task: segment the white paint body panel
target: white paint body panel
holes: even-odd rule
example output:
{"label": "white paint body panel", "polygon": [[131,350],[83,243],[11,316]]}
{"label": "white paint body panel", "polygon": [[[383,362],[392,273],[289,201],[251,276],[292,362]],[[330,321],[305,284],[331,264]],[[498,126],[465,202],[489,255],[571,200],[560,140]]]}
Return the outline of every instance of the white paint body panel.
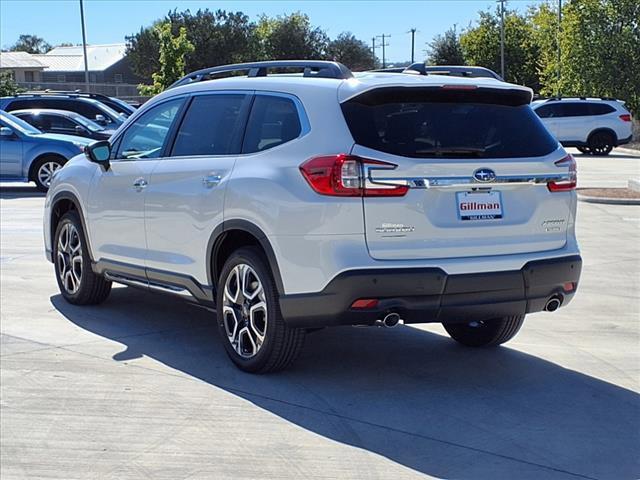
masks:
{"label": "white paint body panel", "polygon": [[[113,163],[113,172],[105,172],[83,157],[63,168],[52,183],[45,212],[45,243],[50,250],[49,223],[52,197],[60,191],[73,191],[82,204],[94,259],[104,258],[190,276],[207,286],[207,245],[214,231],[226,221],[243,219],[261,230],[272,247],[286,294],[319,292],[340,272],[356,269],[423,267],[438,267],[452,274],[520,269],[528,261],[578,254],[574,231],[576,194],[562,192],[554,197],[543,187],[526,186],[504,189],[505,221],[499,225],[456,226],[455,194],[414,189],[405,197],[364,203],[361,198],[329,197],[315,193],[300,173],[300,164],[315,156],[350,152],[402,164],[402,174],[468,175],[479,167],[495,168],[498,174],[548,173],[564,154],[561,149],[542,159],[499,160],[491,163],[475,160],[409,163],[405,159],[355,146],[338,102],[381,84],[414,86],[448,83],[470,83],[500,88],[524,88],[491,80],[385,74],[361,76],[351,80],[273,76],[254,78],[237,77],[191,84],[166,91],[140,108],[117,133],[121,134],[136,117],[165,98],[215,90],[277,92],[296,96],[304,107],[309,125],[308,133],[295,140],[263,152],[234,156],[190,157]],[[383,240],[371,235],[369,230],[382,221],[413,224],[417,234],[411,238]],[[547,234],[539,231],[541,222],[552,217],[566,219],[563,231]],[[202,177],[212,172],[221,176],[220,184],[210,189],[203,187]],[[145,177],[150,185],[140,194],[131,187],[137,177]]]}

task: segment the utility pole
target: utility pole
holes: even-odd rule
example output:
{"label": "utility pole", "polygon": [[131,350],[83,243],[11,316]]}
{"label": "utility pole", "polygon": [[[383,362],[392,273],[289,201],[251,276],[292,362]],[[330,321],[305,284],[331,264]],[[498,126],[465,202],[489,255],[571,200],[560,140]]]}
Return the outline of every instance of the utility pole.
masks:
{"label": "utility pole", "polygon": [[382,40],[382,45],[381,43],[382,51],[382,69],[386,68],[386,52],[385,47],[390,45],[384,40],[390,38],[391,35],[382,34],[382,35],[375,37],[377,38],[381,38]]}
{"label": "utility pole", "polygon": [[83,0],[79,0],[80,6],[81,23],[82,29],[83,48],[84,62],[85,80],[87,91],[89,91],[89,77],[88,66],[87,49],[86,36],[84,16]]}
{"label": "utility pole", "polygon": [[504,55],[505,41],[504,16],[504,2],[507,0],[497,0],[501,7],[501,65],[501,75],[504,80],[505,78],[505,59]]}
{"label": "utility pole", "polygon": [[560,97],[561,95],[560,85],[561,75],[561,48],[560,44],[561,34],[562,5],[562,0],[558,0],[558,20],[557,37],[556,41],[557,45],[557,75],[556,96]]}
{"label": "utility pole", "polygon": [[411,37],[411,61],[412,65],[414,63],[415,43],[415,38],[416,28],[412,28],[410,29]]}
{"label": "utility pole", "polygon": [[373,37],[372,40],[372,51],[374,63],[374,67],[377,67],[376,48],[376,37]]}

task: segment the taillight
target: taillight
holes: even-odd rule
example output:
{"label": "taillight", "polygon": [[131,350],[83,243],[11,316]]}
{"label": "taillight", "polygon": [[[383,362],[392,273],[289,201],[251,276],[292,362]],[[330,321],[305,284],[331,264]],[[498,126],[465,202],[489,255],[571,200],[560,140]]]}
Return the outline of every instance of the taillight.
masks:
{"label": "taillight", "polygon": [[314,191],[322,195],[356,197],[390,197],[404,196],[408,190],[408,185],[378,185],[372,186],[368,185],[364,174],[366,165],[375,165],[382,169],[393,169],[397,166],[390,163],[344,154],[315,157],[304,162],[300,167],[302,174]]}
{"label": "taillight", "polygon": [[569,178],[566,180],[555,182],[548,182],[547,186],[550,192],[562,192],[574,190],[577,184],[577,168],[575,160],[573,156],[569,154],[562,159],[553,163],[559,168],[568,167],[569,171]]}
{"label": "taillight", "polygon": [[619,115],[619,117],[622,121],[627,122],[631,122],[632,120],[632,118],[630,114],[621,114],[623,115]]}

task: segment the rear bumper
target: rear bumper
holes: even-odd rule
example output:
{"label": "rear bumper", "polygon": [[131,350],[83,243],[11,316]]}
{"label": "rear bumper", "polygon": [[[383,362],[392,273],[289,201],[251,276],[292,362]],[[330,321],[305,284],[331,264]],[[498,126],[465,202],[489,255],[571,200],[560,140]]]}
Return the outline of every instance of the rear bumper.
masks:
{"label": "rear bumper", "polygon": [[[288,325],[300,328],[311,328],[342,325],[371,324],[391,311],[399,313],[406,323],[424,323],[435,322],[444,323],[486,319],[542,311],[548,300],[557,294],[562,300],[562,305],[566,305],[574,296],[580,276],[582,261],[579,255],[529,262],[521,270],[482,273],[449,275],[439,268],[369,269],[345,271],[333,279],[321,293],[285,295],[280,298],[281,311]],[[372,309],[350,309],[351,305],[356,299],[379,298],[378,306]],[[570,292],[564,291],[564,284],[571,282],[575,285]]]}
{"label": "rear bumper", "polygon": [[617,143],[617,146],[624,145],[629,143],[632,141],[633,135],[629,135],[627,138],[619,139]]}

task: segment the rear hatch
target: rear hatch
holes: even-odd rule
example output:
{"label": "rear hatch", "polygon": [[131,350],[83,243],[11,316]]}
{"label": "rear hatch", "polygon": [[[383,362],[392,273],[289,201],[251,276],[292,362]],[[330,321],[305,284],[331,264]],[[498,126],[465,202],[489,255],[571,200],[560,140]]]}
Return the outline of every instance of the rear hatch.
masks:
{"label": "rear hatch", "polygon": [[351,155],[361,161],[365,190],[382,191],[386,188],[397,190],[399,185],[408,187],[404,195],[363,195],[366,242],[371,257],[382,260],[402,260],[503,255],[559,249],[565,245],[574,201],[575,163],[550,135],[529,106],[531,94],[527,88],[483,88],[458,84],[433,87],[383,87],[366,91],[342,103],[343,113],[355,141]]}

